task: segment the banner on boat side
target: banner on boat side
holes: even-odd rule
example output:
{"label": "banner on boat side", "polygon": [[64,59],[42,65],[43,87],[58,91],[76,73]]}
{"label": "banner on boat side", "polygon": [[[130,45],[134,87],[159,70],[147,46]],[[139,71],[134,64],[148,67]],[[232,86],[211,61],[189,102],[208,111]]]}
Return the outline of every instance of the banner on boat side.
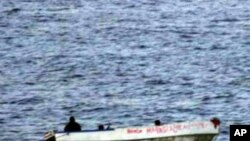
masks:
{"label": "banner on boat side", "polygon": [[230,125],[230,141],[250,141],[250,125]]}

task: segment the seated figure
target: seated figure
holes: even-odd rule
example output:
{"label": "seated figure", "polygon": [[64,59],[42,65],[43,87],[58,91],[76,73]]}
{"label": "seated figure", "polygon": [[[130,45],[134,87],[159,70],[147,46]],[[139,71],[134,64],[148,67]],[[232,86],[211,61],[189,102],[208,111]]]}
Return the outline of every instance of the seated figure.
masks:
{"label": "seated figure", "polygon": [[156,120],[154,121],[155,125],[156,126],[160,126],[161,125],[161,121],[160,120]]}
{"label": "seated figure", "polygon": [[104,130],[104,126],[105,125],[102,124],[98,125],[98,130]]}
{"label": "seated figure", "polygon": [[64,131],[67,132],[81,131],[81,127],[79,123],[76,122],[74,117],[72,115],[69,120],[69,123],[65,126]]}

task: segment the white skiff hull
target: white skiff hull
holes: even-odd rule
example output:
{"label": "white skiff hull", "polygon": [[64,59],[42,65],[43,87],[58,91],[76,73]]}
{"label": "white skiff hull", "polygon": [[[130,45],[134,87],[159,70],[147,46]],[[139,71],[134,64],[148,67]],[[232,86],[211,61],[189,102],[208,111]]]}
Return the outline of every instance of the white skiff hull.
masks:
{"label": "white skiff hull", "polygon": [[215,141],[216,136],[219,134],[219,127],[217,127],[211,122],[186,122],[184,123],[178,123],[159,126],[136,127],[123,128],[111,130],[97,131],[90,131],[72,132],[68,133],[64,132],[58,132],[51,136],[47,135],[46,141]]}

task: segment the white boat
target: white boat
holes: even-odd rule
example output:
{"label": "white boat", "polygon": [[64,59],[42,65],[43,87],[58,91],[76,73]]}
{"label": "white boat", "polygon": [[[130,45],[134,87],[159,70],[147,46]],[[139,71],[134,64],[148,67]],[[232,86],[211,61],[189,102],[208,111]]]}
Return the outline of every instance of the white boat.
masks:
{"label": "white boat", "polygon": [[50,131],[46,133],[44,137],[46,141],[215,141],[216,137],[219,133],[219,126],[220,122],[216,118],[216,120],[196,122],[186,122],[170,124],[163,125],[157,126],[132,127],[124,128],[113,129],[101,130],[86,130],[78,132],[58,132]]}

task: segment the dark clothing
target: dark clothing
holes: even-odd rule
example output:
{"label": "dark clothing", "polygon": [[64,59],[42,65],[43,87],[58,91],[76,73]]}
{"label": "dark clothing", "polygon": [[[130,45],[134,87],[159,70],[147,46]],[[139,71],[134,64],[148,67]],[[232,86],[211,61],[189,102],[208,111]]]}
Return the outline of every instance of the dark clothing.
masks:
{"label": "dark clothing", "polygon": [[102,125],[98,125],[98,130],[104,130],[104,125],[100,124]]}
{"label": "dark clothing", "polygon": [[81,127],[77,122],[73,121],[74,122],[70,121],[65,127],[64,130],[66,132],[79,131],[81,131]]}

